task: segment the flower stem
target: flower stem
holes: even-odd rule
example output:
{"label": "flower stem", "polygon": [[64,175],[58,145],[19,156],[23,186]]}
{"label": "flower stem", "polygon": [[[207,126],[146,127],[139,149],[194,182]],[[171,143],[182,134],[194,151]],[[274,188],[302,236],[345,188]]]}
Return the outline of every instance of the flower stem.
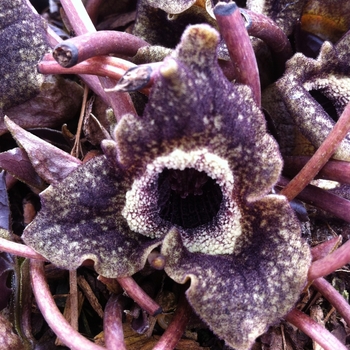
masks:
{"label": "flower stem", "polygon": [[140,307],[146,311],[152,316],[156,316],[162,312],[162,308],[151,298],[144,292],[140,286],[136,283],[132,277],[122,277],[116,279],[123,288],[130,298],[132,298]]}
{"label": "flower stem", "polygon": [[161,337],[160,339],[153,349],[154,350],[167,350],[174,349],[177,344],[181,338],[185,330],[190,317],[192,312],[192,309],[187,300],[184,294],[181,297],[172,321],[169,326]]}
{"label": "flower stem", "polygon": [[318,245],[311,248],[312,260],[313,261],[319,260],[319,259],[323,258],[334,251],[334,250],[338,248],[342,241],[342,236],[337,236],[339,237],[334,237],[329,240],[319,244]]}
{"label": "flower stem", "polygon": [[93,24],[81,0],[61,0],[61,4],[70,23],[74,30],[77,35],[81,35],[87,33],[92,33],[96,32],[95,26]]}
{"label": "flower stem", "polygon": [[68,347],[73,350],[103,350],[104,348],[93,343],[84,337],[71,327],[71,326],[66,320],[58,309],[47,285],[44,275],[44,268],[43,263],[35,260],[31,260],[30,267],[30,272],[32,286],[34,295],[39,308],[43,316],[50,327],[54,332],[64,343]]}
{"label": "flower stem", "polygon": [[308,274],[308,278],[311,282],[316,279],[327,275],[333,272],[337,269],[340,268],[350,262],[350,241],[348,241],[332,253],[323,258],[316,261],[311,264]]}
{"label": "flower stem", "polygon": [[[350,201],[344,198],[312,185],[307,185],[299,194],[298,192],[297,198],[306,203],[310,204],[326,211],[350,223]],[[281,177],[278,183],[278,185],[284,186],[288,187],[288,180],[282,177]],[[283,188],[280,194],[283,194]]]}
{"label": "flower stem", "polygon": [[252,89],[254,99],[259,107],[261,104],[261,96],[259,74],[254,52],[242,17],[238,7],[234,2],[228,3],[219,2],[214,8],[214,12],[219,28],[221,34],[227,46],[232,63],[235,69],[235,77],[237,82],[247,85]]}
{"label": "flower stem", "polygon": [[256,37],[264,41],[271,49],[274,55],[279,68],[282,73],[284,70],[285,63],[293,54],[292,48],[288,38],[280,27],[272,20],[266,16],[246,9],[240,9],[241,13],[246,21],[246,28],[249,35]]}
{"label": "flower stem", "polygon": [[286,317],[286,320],[292,324],[297,327],[311,338],[316,342],[325,350],[335,350],[333,349],[342,350],[348,349],[335,337],[325,328],[297,309],[293,309]]}
{"label": "flower stem", "polygon": [[120,54],[126,56],[134,56],[140,47],[149,46],[149,44],[143,40],[131,34],[117,31],[97,31],[99,32],[85,34],[60,42],[54,49],[53,56],[62,67],[71,67],[89,58],[97,56],[106,55],[111,53]]}
{"label": "flower stem", "polygon": [[123,311],[119,301],[119,295],[111,294],[104,311],[104,337],[106,346],[108,350],[126,350],[122,325],[122,315]]}
{"label": "flower stem", "polygon": [[309,161],[281,192],[280,194],[284,195],[290,201],[298,195],[310,182],[318,173],[335,151],[350,130],[350,102],[345,108],[339,119],[327,137]]}
{"label": "flower stem", "polygon": [[[316,177],[319,178],[346,183],[350,184],[350,162],[343,161],[337,160],[329,160],[320,171]],[[311,158],[307,156],[288,156],[284,158],[284,172],[290,176],[296,176],[297,172],[301,170]]]}
{"label": "flower stem", "polygon": [[350,306],[348,302],[344,298],[330,283],[323,278],[318,278],[314,280],[312,285],[324,296],[339,313],[343,317],[349,327],[350,324]]}
{"label": "flower stem", "polygon": [[44,257],[34,251],[34,250],[27,246],[23,244],[16,243],[0,237],[0,251],[11,253],[11,254],[19,256],[26,258],[35,259],[41,261],[48,261]]}

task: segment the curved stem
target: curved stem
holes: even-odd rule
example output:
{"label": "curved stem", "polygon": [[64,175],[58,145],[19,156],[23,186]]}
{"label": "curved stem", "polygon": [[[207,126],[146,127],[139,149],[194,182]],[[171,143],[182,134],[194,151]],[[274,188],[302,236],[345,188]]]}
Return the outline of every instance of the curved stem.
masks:
{"label": "curved stem", "polygon": [[350,325],[350,305],[336,289],[327,281],[323,278],[318,278],[314,280],[312,285],[324,296],[339,313],[344,319],[348,326]]}
{"label": "curved stem", "polygon": [[103,348],[93,343],[74,330],[58,309],[47,285],[44,275],[44,268],[43,263],[35,260],[31,260],[30,269],[31,281],[34,295],[39,308],[43,316],[50,327],[65,345],[74,350],[106,350]]}
{"label": "curved stem", "polygon": [[192,309],[187,300],[184,294],[181,297],[172,321],[153,349],[154,350],[167,350],[174,349],[177,344],[181,338],[186,328],[190,316],[192,312]]}
{"label": "curved stem", "polygon": [[286,316],[286,320],[297,327],[320,345],[321,345],[324,350],[346,350],[347,348],[336,338],[327,330],[322,326],[300,311],[296,309],[294,309]]}
{"label": "curved stem", "polygon": [[328,160],[334,153],[341,142],[350,130],[350,102],[345,108],[339,119],[325,140],[317,150],[310,160],[302,169],[279,194],[285,195],[289,201],[290,201],[298,195],[310,182],[327,162]]}
{"label": "curved stem", "polygon": [[311,282],[316,279],[327,275],[339,268],[340,268],[350,262],[350,241],[348,241],[332,253],[323,258],[316,261],[311,264],[308,274],[308,278]]}
{"label": "curved stem", "polygon": [[[343,161],[337,160],[329,160],[319,172],[316,178],[320,178],[350,184],[350,162]],[[288,156],[284,158],[284,167],[283,171],[290,176],[295,176],[307,163],[311,158],[307,156]]]}
{"label": "curved stem", "polygon": [[10,253],[14,255],[20,256],[25,258],[34,259],[41,261],[48,261],[45,258],[26,245],[13,242],[0,237],[0,251],[2,251]]}
{"label": "curved stem", "polygon": [[[326,211],[350,223],[350,201],[344,198],[312,185],[307,185],[297,196],[297,198],[306,203],[310,204]],[[278,183],[278,186],[288,186],[288,180],[282,177],[281,177]],[[283,190],[279,193],[282,194]]]}
{"label": "curved stem", "polygon": [[109,299],[106,305],[104,313],[104,334],[105,344],[108,350],[126,350],[122,325],[122,315],[123,311],[118,299],[119,299],[119,295],[112,294]]}
{"label": "curved stem", "polygon": [[122,277],[116,279],[123,288],[130,298],[132,298],[139,306],[150,314],[150,315],[155,316],[162,312],[162,308],[151,298],[144,292],[140,286],[136,283],[132,277]]}
{"label": "curved stem", "polygon": [[319,244],[318,245],[311,248],[312,260],[313,261],[315,261],[325,257],[326,256],[331,253],[341,244],[342,240],[342,236],[337,236],[339,237],[334,237],[329,240]]}
{"label": "curved stem", "polygon": [[128,56],[134,56],[139,48],[150,45],[143,40],[129,33],[114,31],[99,31],[94,33],[89,33],[75,37],[69,39],[61,42],[54,48],[53,56],[62,67],[71,67],[89,58],[97,56],[107,55],[113,53]]}
{"label": "curved stem", "polygon": [[235,77],[238,83],[241,83],[249,86],[252,90],[254,100],[259,107],[261,104],[261,97],[259,73],[255,56],[248,33],[245,27],[244,21],[237,6],[234,2],[228,3],[220,2],[214,7],[214,12],[220,32],[227,46],[232,63],[235,68]]}

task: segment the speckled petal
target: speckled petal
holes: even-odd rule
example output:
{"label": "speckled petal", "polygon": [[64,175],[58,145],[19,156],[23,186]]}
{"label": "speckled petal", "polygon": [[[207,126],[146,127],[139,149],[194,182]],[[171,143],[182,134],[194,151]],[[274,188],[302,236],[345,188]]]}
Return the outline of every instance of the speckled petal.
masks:
{"label": "speckled petal", "polygon": [[243,244],[240,252],[235,255],[213,256],[197,253],[191,253],[183,247],[180,235],[176,229],[171,229],[164,240],[161,253],[166,257],[165,270],[170,277],[179,283],[184,283],[187,279],[191,279],[191,284],[187,292],[187,298],[196,312],[210,327],[217,335],[237,350],[249,350],[255,339],[287,313],[297,301],[300,293],[307,280],[307,273],[310,262],[309,247],[300,239],[300,228],[287,201],[282,196],[270,195],[247,208],[245,219],[248,223],[245,228],[252,231],[253,235]]}
{"label": "speckled petal", "polygon": [[110,168],[105,156],[99,156],[79,167],[57,185],[52,185],[41,193],[42,208],[32,223],[27,226],[22,237],[24,242],[41,254],[57,266],[67,269],[76,269],[86,258],[95,261],[95,268],[98,273],[106,277],[129,276],[143,268],[147,257],[150,251],[159,244],[159,240],[151,240],[141,235],[133,233],[120,213],[125,201],[125,193],[130,184],[123,177],[120,171]]}
{"label": "speckled petal", "polygon": [[276,142],[267,134],[263,114],[255,104],[250,90],[247,86],[232,84],[226,79],[217,63],[216,51],[220,35],[212,28],[206,25],[196,25],[188,28],[183,35],[181,42],[172,56],[166,59],[160,71],[161,77],[152,89],[149,102],[142,117],[124,116],[118,125],[115,134],[120,156],[119,161],[126,167],[131,167],[141,175],[144,171],[146,166],[157,157],[169,154],[176,149],[187,151],[206,148],[214,154],[227,160],[231,168],[237,176],[238,185],[243,195],[250,199],[257,198],[267,194],[278,178],[282,167],[282,162]]}
{"label": "speckled petal", "polygon": [[[350,87],[348,50],[350,39],[350,33],[347,33],[335,46],[326,41],[322,46],[320,54],[317,59],[309,58],[300,53],[295,54],[287,63],[286,71],[284,76],[264,91],[262,104],[274,120],[280,141],[282,153],[290,155],[297,139],[293,137],[295,133],[292,126],[289,130],[287,126],[294,125],[316,149],[320,146],[334,126],[336,120],[340,115],[350,100]],[[350,161],[350,139],[349,134],[342,142],[333,157],[340,160]],[[331,117],[324,108],[309,92],[317,92],[327,98],[332,104],[336,111],[335,116]]]}

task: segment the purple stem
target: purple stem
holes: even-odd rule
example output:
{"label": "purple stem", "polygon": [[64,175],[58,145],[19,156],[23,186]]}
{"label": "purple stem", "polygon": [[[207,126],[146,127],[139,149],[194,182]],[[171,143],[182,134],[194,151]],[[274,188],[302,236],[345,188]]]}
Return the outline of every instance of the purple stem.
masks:
{"label": "purple stem", "polygon": [[316,261],[312,263],[308,273],[308,278],[310,282],[320,277],[326,276],[350,262],[350,240],[349,240],[339,248],[332,253],[323,258]]}
{"label": "purple stem", "polygon": [[272,50],[277,62],[281,72],[285,71],[284,70],[285,62],[293,55],[293,51],[290,43],[288,38],[280,27],[272,20],[266,16],[246,9],[240,9],[241,13],[246,21],[246,28],[249,35],[256,37],[264,41]]}
{"label": "purple stem", "polygon": [[140,286],[136,283],[132,277],[122,277],[116,279],[123,288],[129,297],[133,299],[140,307],[146,311],[152,316],[156,316],[162,312],[162,308],[151,298],[146,294]]}
{"label": "purple stem", "polygon": [[38,306],[45,320],[53,331],[66,346],[73,350],[105,350],[104,348],[97,345],[88,340],[75,330],[71,326],[63,316],[57,307],[46,282],[44,275],[44,267],[43,263],[35,260],[31,260],[30,267],[30,273],[33,292]]}
{"label": "purple stem", "polygon": [[[306,203],[313,205],[326,211],[350,223],[350,201],[344,198],[312,185],[307,185],[297,196],[297,198]],[[281,177],[278,183],[278,186],[285,186],[288,184],[288,180],[282,177]],[[279,193],[284,195],[283,190]]]}
{"label": "purple stem", "polygon": [[348,103],[340,117],[331,131],[312,157],[302,169],[289,183],[281,192],[281,194],[285,195],[289,201],[296,197],[310,182],[318,173],[331,157],[347,134],[350,130],[350,103]]}
{"label": "purple stem", "polygon": [[89,58],[97,56],[106,55],[113,53],[125,56],[134,56],[139,48],[150,45],[143,40],[129,33],[114,31],[99,31],[97,32],[84,34],[61,42],[54,48],[53,55],[57,62],[64,67],[71,67]]}
{"label": "purple stem", "polygon": [[261,104],[261,99],[260,82],[258,69],[254,51],[242,17],[238,7],[234,2],[228,3],[219,2],[214,9],[214,13],[216,17],[220,32],[227,46],[233,66],[235,67],[235,77],[238,83],[241,83],[247,85],[252,89],[253,97],[259,107]]}
{"label": "purple stem", "polygon": [[187,300],[184,294],[180,298],[180,300],[176,310],[172,321],[153,349],[154,350],[169,350],[174,349],[177,344],[181,338],[185,330],[192,312],[192,309]]}
{"label": "purple stem", "polygon": [[286,320],[297,327],[320,345],[322,346],[324,350],[347,350],[347,348],[334,336],[324,327],[316,322],[306,315],[297,309],[293,309],[286,317]]}
{"label": "purple stem", "polygon": [[312,260],[313,261],[319,260],[319,259],[323,258],[329,254],[341,244],[342,240],[342,236],[338,236],[338,237],[331,238],[331,239],[322,243],[318,244],[318,245],[311,248]]}
{"label": "purple stem", "polygon": [[29,247],[23,244],[16,243],[0,237],[0,251],[2,251],[10,253],[14,255],[24,257],[24,258],[35,259],[41,261],[48,261],[44,257],[39,254]]}
{"label": "purple stem", "polygon": [[[317,178],[321,178],[350,184],[350,162],[343,161],[337,160],[329,160],[320,171],[316,177]],[[295,176],[306,164],[311,158],[307,156],[288,156],[284,158],[284,171],[290,176]]]}
{"label": "purple stem", "polygon": [[119,296],[111,294],[104,311],[104,334],[105,344],[108,350],[126,350],[122,325],[122,315],[123,311],[121,306],[118,300]]}
{"label": "purple stem", "polygon": [[[71,0],[62,0],[61,3],[72,26],[77,35],[82,35],[88,33],[95,33],[96,30],[84,6],[81,1]],[[137,115],[136,111],[132,103],[130,96],[126,94],[115,92],[107,94],[105,92],[102,97],[107,100],[109,105],[111,106],[114,112],[116,119],[120,120],[123,115],[127,113],[133,115]],[[107,88],[110,86],[104,86],[102,83],[102,88]],[[96,83],[94,80],[94,84]]]}
{"label": "purple stem", "polygon": [[350,306],[348,302],[344,298],[330,283],[323,278],[318,278],[314,280],[312,285],[324,296],[339,313],[344,319],[348,326],[350,325]]}

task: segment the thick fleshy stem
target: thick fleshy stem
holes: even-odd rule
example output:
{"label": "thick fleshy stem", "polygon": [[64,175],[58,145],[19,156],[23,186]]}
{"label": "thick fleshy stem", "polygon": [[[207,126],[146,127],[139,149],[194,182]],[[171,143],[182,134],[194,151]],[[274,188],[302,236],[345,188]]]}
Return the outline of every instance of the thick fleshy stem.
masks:
{"label": "thick fleshy stem", "polygon": [[324,296],[339,313],[344,319],[348,326],[350,325],[350,306],[348,302],[344,298],[330,283],[323,278],[318,278],[314,280],[312,285]]}
{"label": "thick fleshy stem", "polygon": [[311,248],[312,261],[315,261],[325,257],[326,256],[331,253],[341,244],[342,240],[342,236],[337,236],[339,237],[334,237],[329,240],[319,244],[318,245]]}
{"label": "thick fleshy stem", "polygon": [[125,73],[126,70],[136,66],[132,63],[118,58],[113,57],[103,56],[94,57],[80,63],[70,68],[64,68],[53,58],[52,54],[49,53],[44,55],[43,59],[38,63],[38,69],[39,73],[46,74],[93,74],[99,76],[107,76],[113,79],[119,80]]}
{"label": "thick fleshy stem", "polygon": [[313,320],[302,312],[297,309],[293,309],[286,317],[286,320],[292,324],[297,327],[311,338],[320,345],[321,345],[324,350],[335,350],[333,349],[342,350],[348,349],[335,337],[324,327]]}
{"label": "thick fleshy stem", "polygon": [[132,277],[122,277],[117,279],[118,283],[121,285],[129,297],[133,299],[138,305],[152,316],[156,316],[162,312],[162,308],[151,298],[149,297],[135,281]]}
{"label": "thick fleshy stem", "polygon": [[312,263],[308,272],[308,281],[312,281],[316,279],[327,275],[340,268],[350,262],[350,241],[348,241],[332,253],[323,258],[316,261]]}
{"label": "thick fleshy stem", "polygon": [[244,21],[237,6],[234,2],[228,3],[220,2],[214,7],[214,12],[220,32],[227,46],[232,63],[235,69],[235,77],[237,82],[247,85],[252,89],[254,99],[259,107],[261,104],[261,95],[259,74],[256,60],[249,36],[245,27]]}
{"label": "thick fleshy stem", "polygon": [[71,67],[89,58],[97,56],[107,55],[113,53],[125,56],[134,56],[139,48],[150,45],[143,40],[131,34],[117,31],[99,31],[94,33],[89,33],[82,35],[60,42],[53,50],[53,56],[61,66],[66,67]]}
{"label": "thick fleshy stem", "polygon": [[[86,10],[81,1],[62,0],[61,3],[70,22],[73,28],[77,35],[82,35],[88,33],[92,33],[97,32]],[[108,100],[109,104],[112,108],[117,121],[121,119],[124,114],[138,115],[135,109],[129,94],[114,92],[107,94],[104,92],[103,96]],[[110,86],[105,86],[101,84],[105,88]]]}
{"label": "thick fleshy stem", "polygon": [[281,192],[282,195],[286,196],[289,201],[295,198],[310,182],[327,162],[350,130],[350,102],[345,108],[342,114],[333,128],[324,141],[309,161]]}
{"label": "thick fleshy stem", "polygon": [[10,253],[14,255],[19,256],[26,258],[39,260],[40,261],[48,261],[44,257],[39,254],[29,247],[23,244],[16,243],[5,239],[4,238],[0,238],[0,251],[2,251]]}
{"label": "thick fleshy stem", "polygon": [[284,71],[285,62],[293,55],[293,51],[290,43],[288,38],[280,27],[272,20],[266,16],[246,9],[240,9],[241,13],[246,22],[246,28],[249,35],[256,37],[262,40],[269,46],[272,51],[274,55],[279,68],[280,72]]}
{"label": "thick fleshy stem", "polygon": [[108,350],[126,350],[122,325],[122,316],[123,310],[121,306],[119,301],[120,295],[112,294],[109,299],[106,305],[104,312],[104,320],[103,318],[104,326],[104,334],[105,344]]}
{"label": "thick fleshy stem", "polygon": [[177,344],[181,338],[185,330],[192,312],[192,309],[187,300],[184,294],[180,298],[179,303],[175,312],[174,317],[172,321],[153,349],[154,350],[167,350],[174,349]]}
{"label": "thick fleshy stem", "polygon": [[[320,178],[335,181],[342,183],[346,183],[350,184],[350,162],[343,161],[337,160],[329,160],[320,171],[315,178]],[[307,156],[288,156],[284,158],[284,172],[290,176],[295,176],[307,163],[311,158]]]}
{"label": "thick fleshy stem", "polygon": [[105,350],[104,348],[97,345],[88,340],[75,330],[71,326],[63,316],[57,307],[46,282],[44,274],[44,267],[42,262],[34,260],[31,260],[30,267],[30,273],[33,292],[38,306],[43,316],[52,330],[66,346],[73,350]]}
{"label": "thick fleshy stem", "polygon": [[[312,185],[308,185],[297,195],[297,199],[312,205],[324,210],[350,223],[350,201],[344,198]],[[278,182],[277,186],[288,186],[288,180],[282,177],[281,177]],[[279,193],[283,195],[283,190]]]}

